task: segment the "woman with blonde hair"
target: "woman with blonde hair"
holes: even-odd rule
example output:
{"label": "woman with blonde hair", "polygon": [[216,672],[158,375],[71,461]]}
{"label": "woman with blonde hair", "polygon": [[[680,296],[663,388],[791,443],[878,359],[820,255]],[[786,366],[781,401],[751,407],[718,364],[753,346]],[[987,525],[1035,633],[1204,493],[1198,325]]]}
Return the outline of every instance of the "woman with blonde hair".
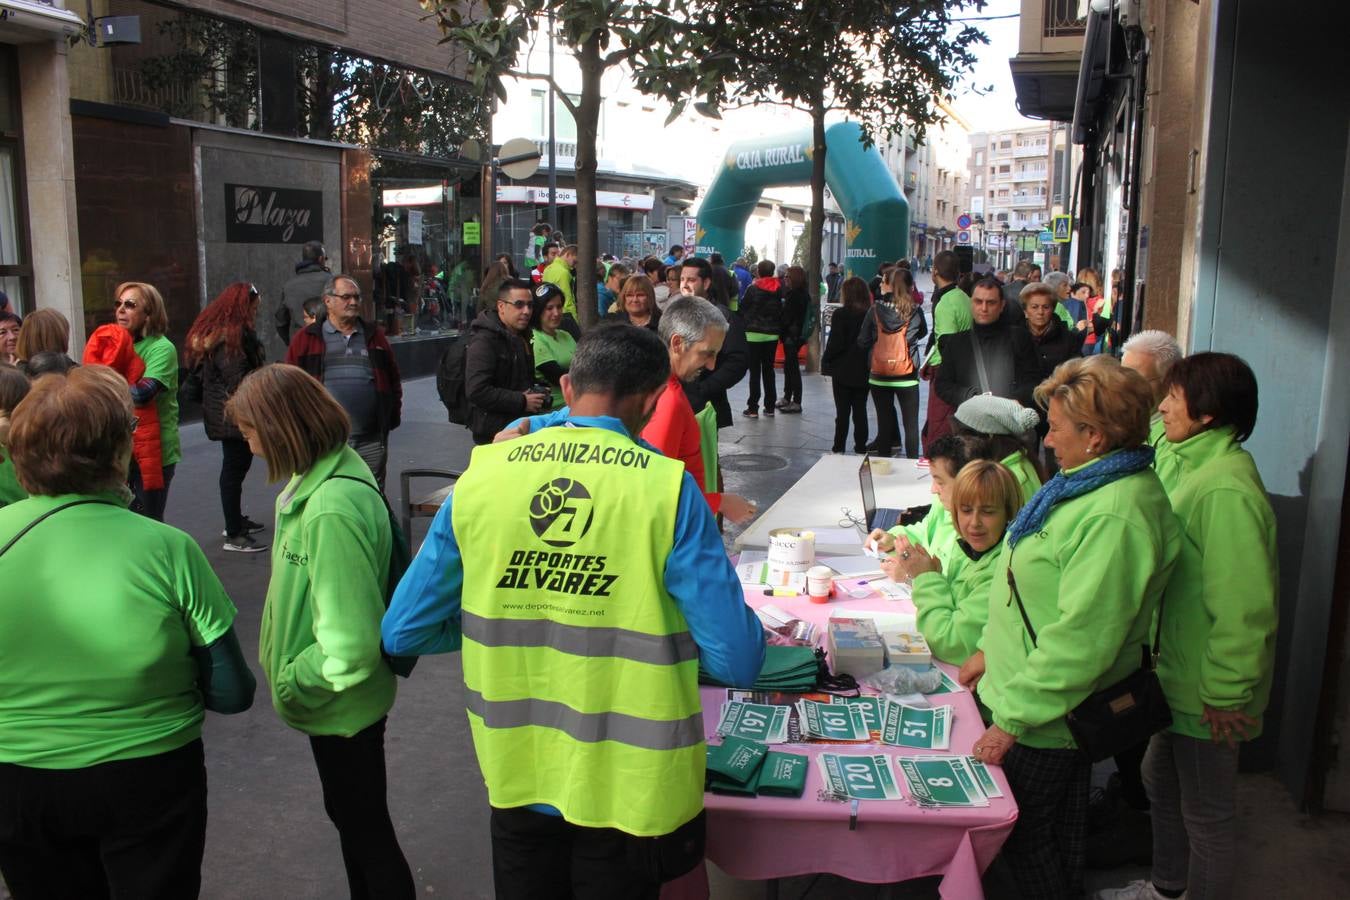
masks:
{"label": "woman with blonde hair", "polygon": [[646,328],[655,332],[659,325],[661,314],[656,302],[655,286],[643,275],[630,275],[623,281],[618,294],[619,309],[606,317],[611,320],[624,322]]}
{"label": "woman with blonde hair", "polygon": [[114,295],[116,324],[130,332],[135,353],[145,364],[144,375],[130,387],[135,405],[143,405],[153,400],[158,412],[163,480],[163,488],[147,489],[135,468],[131,474],[131,487],[141,511],[151,518],[163,521],[170,484],[177,464],[181,459],[181,447],[178,429],[179,411],[178,401],[179,367],[177,351],[166,335],[168,328],[167,312],[162,296],[154,286],[144,282],[126,282],[117,286]]}
{"label": "woman with blonde hair", "polygon": [[959,538],[956,545],[966,561],[950,575],[944,572],[940,561],[922,546],[903,540],[897,542],[897,555],[882,560],[882,567],[894,580],[911,579],[918,630],[925,636],[935,657],[959,667],[976,651],[989,614],[989,588],[998,569],[1005,533],[1022,505],[1022,489],[1012,472],[1000,463],[978,459],[963,466],[952,487],[951,507]]}
{"label": "woman with blonde hair", "polygon": [[200,313],[187,333],[185,359],[188,368],[201,385],[203,419],[207,438],[221,444],[222,460],[218,483],[225,522],[225,551],[253,553],[266,549],[267,545],[251,536],[265,527],[242,514],[241,502],[243,482],[251,466],[252,456],[242,434],[225,416],[225,404],[246,375],[264,364],[264,349],[254,327],[261,296],[251,283],[238,282],[228,286]]}
{"label": "woman with blonde hair", "polygon": [[386,718],[396,696],[396,677],[381,653],[380,635],[393,538],[387,506],[368,465],[348,444],[350,422],[346,412],[317,380],[296,366],[273,363],[247,375],[225,409],[253,452],[266,461],[269,481],[287,481],[277,500],[271,575],[262,616],[259,657],[270,686],[273,706],[286,724],[308,736],[322,786],[325,810],[337,828],[352,897],[414,898],[414,884],[388,812],[384,744]]}
{"label": "woman with blonde hair", "polygon": [[1147,445],[1152,392],[1146,380],[1109,356],[1067,360],[1034,391],[1049,417],[1046,445],[1054,450],[1061,469],[1030,500],[1010,526],[997,568],[1007,576],[992,578],[981,648],[962,667],[960,678],[969,688],[976,685],[993,723],[973,746],[974,755],[988,764],[1002,764],[1019,806],[1019,818],[1003,850],[1022,896],[1054,898],[1082,895],[1091,758],[1079,747],[1066,719],[1087,697],[1139,671],[1141,649],[1151,642],[1153,619],[1181,548],[1182,538],[1168,498],[1151,466],[1154,450]]}

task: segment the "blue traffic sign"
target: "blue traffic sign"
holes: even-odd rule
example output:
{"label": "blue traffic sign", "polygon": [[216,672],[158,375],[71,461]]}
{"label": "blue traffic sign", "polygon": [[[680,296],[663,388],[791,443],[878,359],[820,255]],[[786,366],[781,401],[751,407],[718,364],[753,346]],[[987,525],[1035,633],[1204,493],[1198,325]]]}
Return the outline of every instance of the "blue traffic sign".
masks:
{"label": "blue traffic sign", "polygon": [[963,213],[958,218],[956,223],[959,230],[964,230],[969,229],[972,223],[971,215]]}

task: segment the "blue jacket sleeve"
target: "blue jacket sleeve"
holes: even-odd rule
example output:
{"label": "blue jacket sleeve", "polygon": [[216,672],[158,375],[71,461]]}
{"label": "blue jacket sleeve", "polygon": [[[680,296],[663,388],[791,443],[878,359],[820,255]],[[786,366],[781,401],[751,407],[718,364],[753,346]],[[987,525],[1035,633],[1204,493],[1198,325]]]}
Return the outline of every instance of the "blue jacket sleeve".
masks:
{"label": "blue jacket sleeve", "polygon": [[761,623],[744,600],[743,590],[725,551],[713,517],[691,475],[685,472],[679,498],[673,547],[665,566],[664,583],[688,622],[691,634],[700,651],[702,668],[715,679],[732,686],[751,687],[764,663],[765,645]]}
{"label": "blue jacket sleeve", "polygon": [[566,421],[570,414],[570,408],[565,406],[544,414],[518,418],[507,424],[503,430],[515,429],[523,421],[529,421],[531,434],[541,429],[561,424]]}
{"label": "blue jacket sleeve", "polygon": [[462,641],[460,615],[462,603],[463,571],[461,555],[452,527],[452,495],[446,501],[435,517],[425,541],[398,585],[382,622],[381,635],[384,648],[390,655],[411,656],[459,651]]}

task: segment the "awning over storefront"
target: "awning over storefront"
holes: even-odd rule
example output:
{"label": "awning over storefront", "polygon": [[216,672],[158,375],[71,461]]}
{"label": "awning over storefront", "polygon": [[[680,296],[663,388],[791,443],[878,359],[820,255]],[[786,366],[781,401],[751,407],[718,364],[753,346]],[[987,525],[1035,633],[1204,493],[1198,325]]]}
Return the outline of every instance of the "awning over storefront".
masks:
{"label": "awning over storefront", "polygon": [[53,40],[78,34],[84,27],[84,21],[79,15],[64,8],[63,0],[0,0],[0,43],[28,43]]}
{"label": "awning over storefront", "polygon": [[[597,207],[649,211],[653,209],[654,199],[651,194],[605,191],[596,191]],[[497,202],[503,204],[524,204],[545,205],[549,203],[548,188],[529,186],[498,186],[497,191]],[[572,189],[560,189],[556,190],[556,203],[560,206],[576,206],[576,191]]]}

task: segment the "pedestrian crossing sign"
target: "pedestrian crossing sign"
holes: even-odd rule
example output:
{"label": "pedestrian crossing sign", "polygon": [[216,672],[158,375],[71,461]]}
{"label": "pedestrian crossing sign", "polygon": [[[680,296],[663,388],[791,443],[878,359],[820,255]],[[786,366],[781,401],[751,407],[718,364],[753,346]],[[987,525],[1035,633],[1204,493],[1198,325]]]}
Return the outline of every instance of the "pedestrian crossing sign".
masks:
{"label": "pedestrian crossing sign", "polygon": [[1072,219],[1071,215],[1057,215],[1053,217],[1053,241],[1056,243],[1071,243]]}

